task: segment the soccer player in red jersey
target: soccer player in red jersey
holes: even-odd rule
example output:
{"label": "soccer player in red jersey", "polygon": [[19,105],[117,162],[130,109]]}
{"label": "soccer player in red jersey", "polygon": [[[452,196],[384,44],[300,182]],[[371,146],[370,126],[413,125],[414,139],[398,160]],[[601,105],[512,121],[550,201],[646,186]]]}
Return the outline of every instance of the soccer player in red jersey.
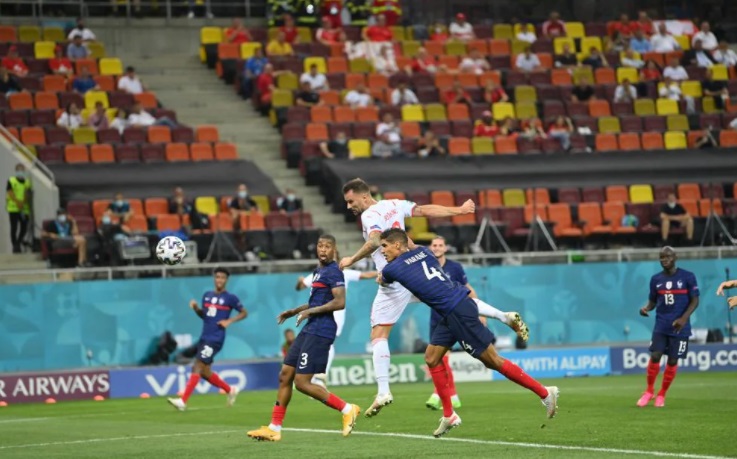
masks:
{"label": "soccer player in red jersey", "polygon": [[[671,247],[665,246],[660,252],[660,261],[663,271],[656,274],[650,280],[649,302],[640,309],[640,315],[648,317],[651,310],[656,309],[656,319],[650,347],[651,359],[647,368],[647,389],[636,404],[640,407],[646,406],[655,397],[655,407],[664,407],[666,394],[676,375],[679,358],[684,358],[688,351],[688,340],[691,334],[690,317],[699,304],[699,291],[695,275],[688,271],[676,267],[677,255]],[[664,353],[668,357],[661,388],[657,395],[654,394],[654,385],[660,370],[660,362]]]}

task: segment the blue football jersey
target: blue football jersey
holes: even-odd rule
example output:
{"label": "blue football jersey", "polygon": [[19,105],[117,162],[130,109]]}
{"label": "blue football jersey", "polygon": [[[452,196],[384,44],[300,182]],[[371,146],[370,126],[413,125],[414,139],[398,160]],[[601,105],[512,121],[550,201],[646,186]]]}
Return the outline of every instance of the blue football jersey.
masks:
{"label": "blue football jersey", "polygon": [[[446,259],[445,263],[442,267],[443,272],[453,281],[465,286],[468,282],[467,276],[463,267],[460,263]],[[430,330],[433,330],[437,324],[441,320],[441,316],[434,310],[431,310],[430,323]]]}
{"label": "blue football jersey", "polygon": [[242,311],[243,307],[238,297],[228,292],[224,292],[218,293],[214,291],[208,291],[203,296],[202,301],[203,317],[202,315],[203,327],[200,339],[207,342],[214,343],[224,343],[226,330],[218,325],[218,322],[229,318],[232,310]]}
{"label": "blue football jersey", "polygon": [[443,271],[436,257],[426,247],[419,247],[401,255],[387,265],[382,271],[382,278],[385,283],[398,282],[413,294],[418,299],[429,306],[443,318],[450,312],[463,300],[468,296],[469,292],[468,288],[450,279]]}
{"label": "blue football jersey", "polygon": [[[313,272],[312,277],[311,294],[308,302],[309,308],[313,308],[325,305],[334,299],[332,291],[335,288],[345,288],[344,274],[339,268],[337,262],[333,262],[325,266],[320,266]],[[328,313],[311,316],[301,332],[312,334],[330,339],[335,339],[337,331],[337,325],[334,319],[332,311]]]}
{"label": "blue football jersey", "polygon": [[672,325],[673,321],[681,317],[686,310],[692,298],[699,296],[699,290],[694,273],[678,268],[672,276],[660,272],[651,277],[649,300],[655,303],[656,318],[654,330],[655,332],[673,336],[689,337],[691,333],[690,320],[679,333],[676,333]]}

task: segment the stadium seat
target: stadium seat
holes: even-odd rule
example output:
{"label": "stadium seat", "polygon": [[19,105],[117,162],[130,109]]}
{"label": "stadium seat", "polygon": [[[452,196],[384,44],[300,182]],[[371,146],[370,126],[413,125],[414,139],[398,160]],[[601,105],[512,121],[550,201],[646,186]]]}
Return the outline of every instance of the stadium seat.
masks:
{"label": "stadium seat", "polygon": [[608,186],[605,188],[606,200],[608,202],[614,202],[629,203],[629,194],[627,188],[624,186],[614,185],[612,186]]}
{"label": "stadium seat", "polygon": [[503,206],[502,194],[499,190],[493,189],[483,190],[478,192],[479,206],[483,208],[494,208]]}
{"label": "stadium seat", "polygon": [[701,191],[699,185],[695,183],[680,183],[677,187],[678,200],[685,200],[696,201],[702,198]]}
{"label": "stadium seat", "polygon": [[[379,109],[375,106],[370,106],[368,107],[360,107],[354,110],[355,117],[355,121],[360,122],[379,122]],[[422,111],[422,107],[419,105],[413,105],[414,108]]]}
{"label": "stadium seat", "polygon": [[641,137],[642,145],[642,150],[660,150],[664,149],[663,138],[661,133],[657,132],[644,132]]}
{"label": "stadium seat", "polygon": [[505,207],[521,207],[526,205],[526,201],[525,194],[524,190],[516,188],[511,189],[504,189],[502,193],[503,202]]}
{"label": "stadium seat", "polygon": [[721,64],[718,64],[711,67],[713,79],[720,81],[724,81],[729,80],[729,75],[727,67]]}
{"label": "stadium seat", "polygon": [[697,81],[683,81],[680,86],[683,96],[690,96],[696,98],[702,97],[702,89],[701,82]]}
{"label": "stadium seat", "polygon": [[182,143],[166,143],[165,156],[167,161],[171,162],[186,161],[190,161],[189,151],[186,144]]}
{"label": "stadium seat", "polygon": [[430,194],[430,200],[431,204],[452,207],[456,205],[454,195],[452,191],[442,190],[437,191],[432,191]]}
{"label": "stadium seat", "polygon": [[685,115],[669,115],[666,119],[666,125],[668,131],[681,131],[686,132],[690,129],[688,117]]}
{"label": "stadium seat", "polygon": [[17,29],[13,26],[0,26],[0,43],[5,42],[17,42]]}
{"label": "stadium seat", "polygon": [[408,235],[413,241],[426,242],[430,242],[434,238],[435,234],[429,231],[428,219],[424,217],[410,217],[405,219],[405,225],[408,231]]}
{"label": "stadium seat", "polygon": [[614,151],[618,149],[617,138],[615,134],[611,133],[602,133],[596,135],[595,142],[595,146],[597,151]]}
{"label": "stadium seat", "polygon": [[95,144],[90,146],[90,159],[92,163],[115,163],[115,156],[111,145],[99,144]]}
{"label": "stadium seat", "polygon": [[502,120],[508,117],[515,118],[515,114],[514,105],[510,103],[506,102],[501,102],[493,104],[492,110],[493,108],[493,116],[495,120]]}
{"label": "stadium seat", "polygon": [[471,155],[471,150],[470,139],[463,137],[452,137],[449,141],[448,146],[449,154],[452,156],[456,156]]}
{"label": "stadium seat", "polygon": [[171,142],[171,132],[169,127],[165,126],[157,126],[156,125],[148,127],[147,131],[148,143],[167,143]]}
{"label": "stadium seat", "polygon": [[219,140],[219,132],[217,126],[209,125],[201,125],[196,128],[195,138],[197,142],[206,142],[217,143]]}
{"label": "stadium seat", "polygon": [[605,134],[608,133],[618,133],[621,131],[619,118],[607,116],[603,116],[598,119],[598,127],[599,133]]}
{"label": "stadium seat", "polygon": [[22,43],[33,43],[41,40],[41,31],[40,27],[36,26],[24,25],[18,26],[18,41]]}
{"label": "stadium seat", "polygon": [[650,185],[631,185],[629,190],[630,196],[630,202],[635,204],[640,203],[650,203],[654,202],[653,190]]}
{"label": "stadium seat", "polygon": [[492,138],[488,137],[473,137],[471,140],[471,147],[472,153],[476,155],[485,154],[494,154],[494,146]]}
{"label": "stadium seat", "polygon": [[179,215],[172,214],[168,214],[164,213],[156,216],[156,227],[157,231],[161,232],[166,231],[180,231],[182,224]]}
{"label": "stadium seat", "polygon": [[20,134],[20,139],[23,144],[27,145],[46,145],[46,139],[45,132],[42,128],[38,127],[22,127]]}
{"label": "stadium seat", "polygon": [[56,42],[47,41],[39,41],[34,43],[34,55],[36,59],[50,59],[55,57]]}
{"label": "stadium seat", "polygon": [[421,130],[419,122],[409,121],[403,121],[399,123],[402,137],[406,139],[409,138],[419,138],[421,135]]}
{"label": "stadium seat", "polygon": [[644,116],[655,115],[656,113],[654,101],[651,99],[636,99],[634,102],[634,111],[636,115],[640,116]]}
{"label": "stadium seat", "polygon": [[66,163],[89,163],[89,155],[88,150],[86,145],[66,145],[64,149],[64,159]]}
{"label": "stadium seat", "polygon": [[600,117],[611,116],[611,112],[609,102],[605,100],[593,99],[588,102],[589,110],[589,115],[592,117]]}
{"label": "stadium seat", "polygon": [[669,150],[676,149],[683,149],[687,148],[686,136],[684,132],[665,132],[664,138],[665,148]]}
{"label": "stadium seat", "polygon": [[737,147],[737,131],[729,130],[722,130],[719,135],[719,142],[721,147]]}
{"label": "stadium seat", "polygon": [[583,230],[573,225],[570,205],[564,203],[556,203],[554,204],[549,204],[547,208],[548,216],[548,220],[555,225],[553,230],[556,237],[579,237],[583,236]]}
{"label": "stadium seat", "polygon": [[93,144],[97,143],[97,138],[96,131],[92,128],[82,126],[84,127],[75,128],[72,132],[72,137],[73,143],[78,144]]}
{"label": "stadium seat", "polygon": [[557,37],[553,40],[554,52],[556,54],[563,54],[563,49],[565,44],[568,44],[571,50],[574,51],[576,50],[576,45],[574,39],[570,37]]}
{"label": "stadium seat", "polygon": [[8,104],[12,110],[30,110],[34,108],[33,99],[31,93],[25,92],[19,92],[15,93],[8,94]]}
{"label": "stadium seat", "polygon": [[721,199],[702,199],[698,201],[699,215],[704,218],[709,217],[712,212],[715,214],[720,216],[723,215],[723,207]]}
{"label": "stadium seat", "polygon": [[[424,121],[444,121],[447,120],[446,108],[445,105],[437,103],[426,104],[424,108],[425,108]],[[423,121],[423,120],[408,119],[405,121]],[[403,110],[403,120],[405,115]]]}
{"label": "stadium seat", "polygon": [[97,102],[101,102],[106,109],[110,107],[110,105],[107,93],[103,91],[89,91],[84,94],[84,108],[94,109]]}
{"label": "stadium seat", "polygon": [[404,121],[414,121],[421,122],[425,121],[425,116],[422,105],[405,105],[401,107],[402,119]]}
{"label": "stadium seat", "polygon": [[351,158],[355,159],[358,158],[371,158],[371,145],[369,141],[364,139],[351,139],[348,143],[348,147],[350,154]]}
{"label": "stadium seat", "polygon": [[201,143],[192,143],[190,146],[190,156],[192,161],[212,161],[215,159],[211,144],[203,142]]}
{"label": "stadium seat", "polygon": [[101,75],[110,75],[119,76],[123,74],[123,68],[122,61],[117,58],[103,58],[99,60],[99,70]]}
{"label": "stadium seat", "polygon": [[632,227],[625,227],[621,226],[622,218],[626,213],[623,201],[609,201],[602,204],[602,215],[605,222],[612,227],[613,232],[620,234],[631,234],[636,232],[636,228]]}
{"label": "stadium seat", "polygon": [[578,205],[578,219],[583,225],[583,232],[585,235],[596,234],[608,234],[612,232],[612,226],[604,224],[601,209],[601,205],[597,202],[585,202]]}
{"label": "stadium seat", "polygon": [[155,109],[159,106],[158,101],[156,97],[153,93],[149,92],[142,92],[144,93],[134,94],[133,96],[135,101],[141,104],[142,108],[147,109]]}
{"label": "stadium seat", "polygon": [[537,188],[533,189],[528,187],[525,191],[526,202],[531,204],[535,202],[535,205],[548,204],[551,202],[549,190],[546,188]]}
{"label": "stadium seat", "polygon": [[630,67],[620,67],[616,69],[617,79],[617,83],[622,83],[627,78],[632,84],[639,82],[639,77],[637,69]]}
{"label": "stadium seat", "polygon": [[237,149],[235,145],[231,143],[216,143],[214,152],[215,154],[215,159],[221,161],[226,161],[237,160],[238,156]]}
{"label": "stadium seat", "polygon": [[212,196],[206,196],[204,197],[197,197],[195,200],[195,210],[200,213],[205,214],[209,216],[216,216],[219,212],[219,208],[218,203],[216,198]]}
{"label": "stadium seat", "polygon": [[625,133],[621,133],[618,138],[619,142],[619,149],[625,151],[637,151],[642,148],[640,142],[640,136],[636,133],[632,133],[629,132]]}
{"label": "stadium seat", "polygon": [[659,98],[656,102],[656,111],[658,115],[668,115],[679,114],[678,102],[674,100],[669,99]]}
{"label": "stadium seat", "polygon": [[514,154],[518,153],[517,144],[515,137],[511,136],[497,136],[494,140],[494,149],[497,154]]}

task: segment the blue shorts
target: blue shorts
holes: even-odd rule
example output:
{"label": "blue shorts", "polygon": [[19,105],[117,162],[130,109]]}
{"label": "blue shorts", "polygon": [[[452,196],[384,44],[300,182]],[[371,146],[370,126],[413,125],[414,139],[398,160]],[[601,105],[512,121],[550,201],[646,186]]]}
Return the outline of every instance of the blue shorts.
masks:
{"label": "blue shorts", "polygon": [[325,373],[327,366],[330,348],[335,340],[315,335],[302,332],[296,338],[283,362],[284,365],[295,367],[297,374],[318,374]]}
{"label": "blue shorts", "polygon": [[197,346],[197,350],[196,359],[206,364],[212,364],[215,356],[221,350],[223,343],[221,342],[208,342],[200,340]]}
{"label": "blue shorts", "polygon": [[478,359],[483,352],[494,342],[494,335],[479,319],[478,307],[472,299],[466,298],[460,303],[445,317],[440,321],[432,332],[430,344],[450,348],[458,341],[465,352]]}
{"label": "blue shorts", "polygon": [[649,350],[652,352],[659,352],[664,354],[671,358],[681,358],[685,357],[688,351],[688,338],[668,335],[663,333],[653,332]]}

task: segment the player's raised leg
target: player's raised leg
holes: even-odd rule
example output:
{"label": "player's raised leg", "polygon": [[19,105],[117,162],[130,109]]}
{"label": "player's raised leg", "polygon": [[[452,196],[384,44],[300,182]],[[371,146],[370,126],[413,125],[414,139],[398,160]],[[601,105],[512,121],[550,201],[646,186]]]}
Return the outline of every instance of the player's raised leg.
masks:
{"label": "player's raised leg", "polygon": [[529,338],[529,329],[519,313],[514,311],[505,312],[500,310],[478,298],[473,298],[474,302],[476,302],[480,316],[491,318],[493,318],[509,326],[520,338],[526,342]]}
{"label": "player's raised leg", "polygon": [[272,410],[272,416],[270,424],[255,430],[247,432],[248,437],[261,441],[279,441],[281,437],[282,424],[285,417],[287,408],[291,400],[296,369],[292,366],[285,363],[282,366],[279,376],[279,388],[277,394],[277,399]]}
{"label": "player's raised leg", "polygon": [[233,406],[237,398],[239,391],[237,387],[228,384],[220,378],[218,374],[212,371],[211,365],[206,365],[201,373],[201,377],[207,381],[212,385],[222,390],[227,396],[227,406]]}

